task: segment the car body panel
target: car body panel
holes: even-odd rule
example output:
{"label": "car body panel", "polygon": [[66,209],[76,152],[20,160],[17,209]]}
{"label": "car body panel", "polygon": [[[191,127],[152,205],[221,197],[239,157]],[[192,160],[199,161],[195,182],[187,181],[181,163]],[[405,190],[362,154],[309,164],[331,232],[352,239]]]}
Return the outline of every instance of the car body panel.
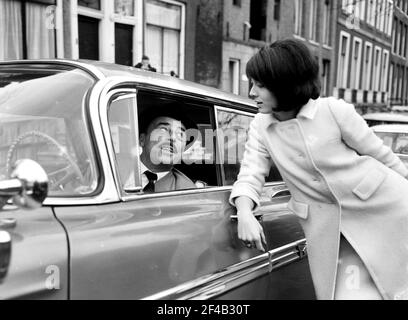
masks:
{"label": "car body panel", "polygon": [[[69,290],[68,275],[68,244],[65,231],[61,225],[55,218],[51,208],[45,207],[31,211],[27,211],[19,209],[12,205],[6,205],[0,213],[0,230],[4,230],[10,233],[11,237],[11,258],[8,273],[5,278],[0,284],[0,299],[67,299]],[[6,221],[16,221],[12,225],[6,226],[1,222]]]}
{"label": "car body panel", "polygon": [[[204,276],[208,276],[262,254],[258,251],[246,248],[237,236],[236,222],[230,220],[234,210],[227,204],[230,191],[221,192],[209,190],[201,193],[199,199],[195,194],[173,196],[171,202],[165,197],[155,196],[120,204],[116,204],[78,208],[56,208],[56,214],[68,230],[71,252],[71,299],[86,299],[90,297],[100,299],[140,299],[149,297]],[[268,238],[268,251],[305,238],[294,216],[281,205],[271,203],[263,209],[266,213],[263,222]],[[254,299],[264,299],[268,297],[280,298],[280,290],[276,291],[275,285],[280,281],[281,275],[272,273],[270,282],[261,280],[247,286],[241,286],[239,296]],[[295,279],[303,279],[303,282],[294,282],[286,289],[291,291],[293,299],[313,295],[308,267],[302,264],[305,259],[286,276]],[[228,292],[218,292],[218,296],[222,296]],[[263,274],[270,273],[267,267]],[[201,288],[204,284],[200,284],[196,289]]]}

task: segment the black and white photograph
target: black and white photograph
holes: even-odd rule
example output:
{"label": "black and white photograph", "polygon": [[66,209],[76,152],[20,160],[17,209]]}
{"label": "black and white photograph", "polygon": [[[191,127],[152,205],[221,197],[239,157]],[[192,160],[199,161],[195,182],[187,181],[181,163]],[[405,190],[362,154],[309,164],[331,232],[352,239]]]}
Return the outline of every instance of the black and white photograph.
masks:
{"label": "black and white photograph", "polygon": [[408,0],[0,0],[0,300],[121,300],[156,303],[148,311],[153,319],[249,319],[258,301],[408,300]]}

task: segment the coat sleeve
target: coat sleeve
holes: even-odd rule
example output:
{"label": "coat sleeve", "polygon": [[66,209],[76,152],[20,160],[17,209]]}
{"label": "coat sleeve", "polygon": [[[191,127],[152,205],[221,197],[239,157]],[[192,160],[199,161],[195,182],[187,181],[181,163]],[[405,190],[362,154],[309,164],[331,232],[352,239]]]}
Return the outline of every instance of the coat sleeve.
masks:
{"label": "coat sleeve", "polygon": [[381,162],[401,175],[405,177],[408,175],[408,170],[395,153],[387,146],[384,143],[374,132],[368,125],[364,119],[359,115],[352,104],[349,104],[342,100],[338,101],[336,107],[331,104],[330,108],[339,125],[343,141],[350,147],[355,150],[358,154],[371,156]]}
{"label": "coat sleeve", "polygon": [[271,157],[264,144],[262,138],[257,129],[258,124],[257,117],[255,117],[250,126],[248,141],[247,141],[239,175],[237,180],[233,187],[230,199],[230,203],[235,206],[235,198],[242,196],[246,196],[253,200],[255,204],[254,210],[260,206],[260,199],[265,182],[266,176],[268,176],[272,163]]}

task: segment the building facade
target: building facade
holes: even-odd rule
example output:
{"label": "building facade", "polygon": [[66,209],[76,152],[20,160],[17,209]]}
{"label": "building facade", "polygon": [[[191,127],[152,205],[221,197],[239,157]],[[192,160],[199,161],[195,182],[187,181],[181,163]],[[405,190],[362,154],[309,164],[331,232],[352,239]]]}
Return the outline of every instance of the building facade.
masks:
{"label": "building facade", "polygon": [[389,104],[389,70],[392,39],[393,7],[393,0],[341,0],[335,40],[336,44],[336,81],[333,95],[354,104],[362,113],[373,111],[386,110]]}
{"label": "building facade", "polygon": [[[139,62],[143,54],[149,55],[152,65],[161,73],[169,75],[171,70],[184,79],[187,69],[191,70],[195,62],[192,58],[185,55],[188,49],[194,48],[195,30],[195,12],[189,8],[191,1],[183,0],[178,1],[172,0],[50,0],[23,1],[19,0],[0,0],[0,60],[51,58],[86,59],[98,60],[132,66]],[[188,77],[193,80],[194,75],[189,73]]]}
{"label": "building facade", "polygon": [[408,63],[407,59],[408,51],[407,45],[408,37],[408,0],[399,0],[394,1],[393,20],[392,37],[391,60],[390,67],[389,80],[390,86],[389,85],[390,106],[401,106],[408,107]]}
{"label": "building facade", "polygon": [[334,87],[334,51],[335,43],[334,39],[336,32],[337,0],[293,0],[289,1],[273,0],[224,0],[224,30],[223,53],[223,74],[220,87],[224,90],[246,96],[249,91],[250,84],[245,74],[246,63],[259,48],[280,39],[293,38],[303,41],[309,47],[319,63],[321,72],[322,92],[323,96],[331,95]]}

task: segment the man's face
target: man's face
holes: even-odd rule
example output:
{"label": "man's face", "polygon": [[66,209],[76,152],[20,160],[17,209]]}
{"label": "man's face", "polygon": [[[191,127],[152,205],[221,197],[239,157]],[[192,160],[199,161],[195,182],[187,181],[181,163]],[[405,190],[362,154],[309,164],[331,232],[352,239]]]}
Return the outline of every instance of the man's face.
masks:
{"label": "man's face", "polygon": [[158,166],[159,165],[172,165],[181,163],[182,155],[184,152],[186,145],[186,128],[180,121],[169,117],[159,117],[152,121],[147,130],[147,133],[140,136],[141,146],[142,146],[145,159],[150,160],[151,164]]}

